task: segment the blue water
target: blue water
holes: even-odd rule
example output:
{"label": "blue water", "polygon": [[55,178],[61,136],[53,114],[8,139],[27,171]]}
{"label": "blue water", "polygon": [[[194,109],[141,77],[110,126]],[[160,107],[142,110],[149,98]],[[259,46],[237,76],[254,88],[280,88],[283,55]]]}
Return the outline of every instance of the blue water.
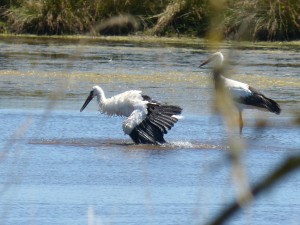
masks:
{"label": "blue water", "polygon": [[[150,46],[104,43],[87,44],[82,46],[69,43],[50,42],[30,44],[23,42],[13,43],[2,40],[0,59],[1,64],[0,77],[0,144],[1,148],[0,163],[0,224],[200,224],[206,224],[222,209],[236,198],[243,179],[237,181],[234,177],[233,167],[229,157],[228,136],[221,117],[213,112],[212,101],[213,90],[207,77],[208,69],[200,70],[195,66],[209,54],[190,47]],[[243,137],[236,134],[236,139],[245,143],[241,159],[246,179],[252,186],[281,165],[286,158],[300,154],[299,128],[293,123],[295,114],[299,108],[299,81],[297,66],[297,51],[245,50],[237,52],[237,64],[234,70],[239,80],[251,83],[279,102],[284,110],[280,116],[252,111],[245,112],[245,125]],[[181,105],[184,109],[183,117],[165,137],[169,143],[162,146],[134,145],[128,136],[124,135],[121,129],[123,118],[105,116],[96,112],[96,103],[91,103],[82,113],[78,112],[94,83],[101,85],[109,96],[128,89],[138,88],[157,99]],[[227,224],[300,224],[300,172],[296,171],[282,180],[235,215]],[[268,125],[265,129],[257,129],[256,122],[261,119],[266,120]]]}

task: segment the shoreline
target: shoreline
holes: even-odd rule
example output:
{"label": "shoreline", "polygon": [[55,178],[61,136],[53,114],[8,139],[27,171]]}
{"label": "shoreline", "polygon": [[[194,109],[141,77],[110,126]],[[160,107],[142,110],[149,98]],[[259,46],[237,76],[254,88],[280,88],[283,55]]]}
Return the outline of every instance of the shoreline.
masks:
{"label": "shoreline", "polygon": [[197,47],[201,49],[214,49],[225,48],[248,49],[275,49],[282,50],[289,49],[293,48],[300,49],[300,40],[296,41],[284,41],[280,42],[262,41],[255,42],[249,41],[233,41],[225,40],[221,42],[212,42],[207,39],[194,37],[164,37],[141,35],[115,36],[99,36],[77,35],[54,35],[50,36],[46,35],[19,34],[0,34],[0,40],[11,40],[15,39],[20,40],[31,40],[35,41],[44,40],[54,40],[70,41],[79,42],[79,44],[83,44],[93,42],[128,43],[147,44],[168,45],[192,47]]}

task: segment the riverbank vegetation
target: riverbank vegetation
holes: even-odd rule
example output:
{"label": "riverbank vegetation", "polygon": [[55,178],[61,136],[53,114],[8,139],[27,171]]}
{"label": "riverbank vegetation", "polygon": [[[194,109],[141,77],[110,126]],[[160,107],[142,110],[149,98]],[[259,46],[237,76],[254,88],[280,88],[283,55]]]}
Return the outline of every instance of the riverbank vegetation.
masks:
{"label": "riverbank vegetation", "polygon": [[[296,0],[207,0],[146,0],[141,3],[139,0],[121,0],[117,1],[105,0],[46,0],[2,0],[0,4],[1,9],[0,32],[23,34],[53,35],[70,34],[113,35],[142,34],[164,36],[177,36],[181,35],[193,37],[204,37],[208,32],[212,17],[218,17],[220,22],[215,25],[224,38],[228,39],[251,40],[291,40],[300,39],[300,2]],[[222,10],[215,11],[216,6]]]}

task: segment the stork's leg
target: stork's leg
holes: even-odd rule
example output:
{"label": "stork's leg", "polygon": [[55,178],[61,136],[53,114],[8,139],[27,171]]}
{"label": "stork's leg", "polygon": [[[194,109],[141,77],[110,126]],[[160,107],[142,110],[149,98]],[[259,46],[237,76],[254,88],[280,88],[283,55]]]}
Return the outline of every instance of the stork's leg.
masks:
{"label": "stork's leg", "polygon": [[242,134],[243,125],[242,112],[243,111],[239,111],[239,122],[240,134]]}

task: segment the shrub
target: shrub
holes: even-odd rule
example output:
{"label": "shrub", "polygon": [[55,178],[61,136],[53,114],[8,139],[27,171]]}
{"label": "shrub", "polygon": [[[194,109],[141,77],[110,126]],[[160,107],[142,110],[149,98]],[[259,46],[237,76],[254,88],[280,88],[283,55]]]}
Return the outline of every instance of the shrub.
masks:
{"label": "shrub", "polygon": [[5,15],[11,31],[13,32],[20,33],[25,32],[41,34],[51,34],[74,33],[84,32],[90,30],[96,10],[98,1],[90,1],[54,0],[26,0],[18,7],[12,7],[5,11]]}
{"label": "shrub", "polygon": [[224,22],[225,34],[228,35],[234,34],[239,38],[257,40],[285,40],[299,38],[300,36],[300,0],[243,0],[235,1],[231,0],[229,4],[229,8],[225,15]]}
{"label": "shrub", "polygon": [[[4,10],[5,20],[0,18],[0,22],[5,21],[7,30],[14,33],[57,34],[75,34],[88,32],[106,34],[126,34],[136,31],[137,29],[146,30],[158,24],[160,20],[168,11],[169,6],[182,1],[182,7],[175,15],[169,16],[167,22],[163,28],[163,34],[176,33],[193,35],[202,37],[212,28],[230,38],[232,37],[241,39],[256,40],[284,40],[300,38],[300,0],[230,0],[226,1],[214,0],[146,0],[141,2],[140,0],[3,0],[0,4],[0,9]],[[213,11],[212,4],[225,6],[221,10]]]}
{"label": "shrub", "polygon": [[191,34],[197,36],[204,36],[204,35],[208,29],[209,25],[209,13],[210,15],[209,2],[206,0],[186,0],[187,3],[186,6],[179,15],[177,15],[172,23],[170,24],[173,29],[177,33],[184,33]]}
{"label": "shrub", "polygon": [[[147,19],[149,16],[160,12],[168,1],[166,0],[155,1],[151,0],[146,0],[141,4],[140,0],[120,0],[118,1],[106,0],[28,0],[20,1],[18,6],[13,6],[6,10],[4,14],[6,18],[11,32],[20,33],[53,34],[72,34],[88,32],[93,30],[94,25],[101,23],[111,17],[118,16],[128,19],[125,15],[135,15],[143,21],[145,28],[153,20]],[[124,22],[126,27],[128,20]]]}

